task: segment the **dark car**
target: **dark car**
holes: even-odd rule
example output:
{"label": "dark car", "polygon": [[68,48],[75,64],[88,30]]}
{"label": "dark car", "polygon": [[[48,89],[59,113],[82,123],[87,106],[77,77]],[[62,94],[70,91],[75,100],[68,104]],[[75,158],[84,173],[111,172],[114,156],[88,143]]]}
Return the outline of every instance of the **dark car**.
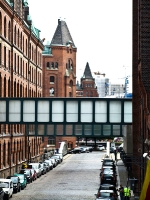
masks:
{"label": "dark car", "polygon": [[117,198],[118,195],[117,190],[115,186],[116,185],[108,184],[101,184],[99,190],[113,190],[116,195]]}
{"label": "dark car", "polygon": [[105,184],[103,183],[107,184],[105,183],[110,184],[117,186],[116,185],[117,180],[115,175],[111,174],[103,174],[100,176],[100,180],[101,184]]}
{"label": "dark car", "polygon": [[3,200],[4,198],[4,191],[2,187],[0,187],[0,200]]}
{"label": "dark car", "polygon": [[8,176],[7,179],[11,179],[13,183],[13,192],[15,193],[20,192],[21,188],[20,178],[15,176]]}
{"label": "dark car", "polygon": [[32,181],[32,174],[31,169],[21,169],[19,173],[21,174],[25,174],[27,179],[27,183],[32,183],[33,179]]}
{"label": "dark car", "polygon": [[105,161],[107,162],[103,162],[102,167],[103,169],[104,166],[108,166],[112,167],[114,171],[116,171],[116,167],[115,163],[110,161]]}
{"label": "dark car", "polygon": [[116,149],[115,147],[110,147],[110,153],[115,153]]}

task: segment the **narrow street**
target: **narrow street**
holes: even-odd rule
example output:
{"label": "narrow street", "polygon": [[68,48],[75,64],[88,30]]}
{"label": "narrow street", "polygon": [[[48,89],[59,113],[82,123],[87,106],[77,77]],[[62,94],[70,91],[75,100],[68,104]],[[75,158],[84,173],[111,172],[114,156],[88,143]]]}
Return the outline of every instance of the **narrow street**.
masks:
{"label": "narrow street", "polygon": [[45,175],[43,175],[33,183],[27,185],[27,187],[19,193],[13,195],[12,199],[19,200],[23,200],[21,199],[28,200],[95,200],[95,195],[99,187],[99,176],[101,165],[101,160],[105,153],[106,152],[91,152],[93,153],[72,154],[68,154],[62,163],[52,170]]}

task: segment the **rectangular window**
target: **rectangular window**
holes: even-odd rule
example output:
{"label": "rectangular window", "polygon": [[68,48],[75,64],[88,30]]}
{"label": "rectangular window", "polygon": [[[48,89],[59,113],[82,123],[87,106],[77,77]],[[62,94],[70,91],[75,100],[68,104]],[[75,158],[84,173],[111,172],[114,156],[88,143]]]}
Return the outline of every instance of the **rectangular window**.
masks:
{"label": "rectangular window", "polygon": [[8,61],[8,70],[10,70],[10,59],[11,61],[10,55],[10,51],[9,49]]}
{"label": "rectangular window", "polygon": [[1,51],[1,42],[0,45],[0,66],[1,64],[2,57],[1,59],[2,56]]}
{"label": "rectangular window", "polygon": [[4,47],[4,68],[6,68],[6,47]]}

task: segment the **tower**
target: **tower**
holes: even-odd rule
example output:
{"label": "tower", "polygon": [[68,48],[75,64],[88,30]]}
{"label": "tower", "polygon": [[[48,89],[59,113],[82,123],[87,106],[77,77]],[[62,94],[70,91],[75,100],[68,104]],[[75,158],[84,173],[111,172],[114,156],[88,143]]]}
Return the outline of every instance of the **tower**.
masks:
{"label": "tower", "polygon": [[89,66],[89,64],[87,61],[83,76],[81,79],[81,83],[83,91],[83,97],[98,97],[98,94],[97,89],[95,85],[95,80],[92,75],[91,70]]}
{"label": "tower", "polygon": [[76,48],[68,28],[66,22],[59,19],[58,20],[58,24],[50,45],[45,45],[45,51],[43,51],[43,97],[76,97],[76,56],[77,48]]}

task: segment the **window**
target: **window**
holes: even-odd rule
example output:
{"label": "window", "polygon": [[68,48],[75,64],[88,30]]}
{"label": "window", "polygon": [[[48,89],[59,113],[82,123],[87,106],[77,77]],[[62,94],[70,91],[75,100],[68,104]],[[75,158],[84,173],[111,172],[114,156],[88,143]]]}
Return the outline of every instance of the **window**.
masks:
{"label": "window", "polygon": [[18,40],[17,44],[18,42],[18,48],[20,44],[20,33],[18,28]]}
{"label": "window", "polygon": [[50,83],[54,83],[54,76],[50,76]]}
{"label": "window", "polygon": [[4,36],[6,39],[6,28],[7,30],[6,23],[6,16],[4,19]]}
{"label": "window", "polygon": [[55,68],[58,69],[58,62],[55,63]]}
{"label": "window", "polygon": [[10,58],[11,60],[10,55],[10,49],[8,52],[8,70],[10,70]]}
{"label": "window", "polygon": [[47,69],[50,69],[50,64],[51,63],[47,62]]}
{"label": "window", "polygon": [[54,96],[54,88],[52,88],[54,87],[50,88],[49,92],[50,94],[50,96]]}
{"label": "window", "polygon": [[51,68],[54,69],[54,62],[51,63]]}
{"label": "window", "polygon": [[4,68],[6,68],[6,47],[4,47]]}
{"label": "window", "polygon": [[8,39],[10,42],[11,38],[11,32],[10,25],[10,21],[8,24]]}
{"label": "window", "polygon": [[16,44],[16,27],[15,25],[14,32],[14,44]]}

